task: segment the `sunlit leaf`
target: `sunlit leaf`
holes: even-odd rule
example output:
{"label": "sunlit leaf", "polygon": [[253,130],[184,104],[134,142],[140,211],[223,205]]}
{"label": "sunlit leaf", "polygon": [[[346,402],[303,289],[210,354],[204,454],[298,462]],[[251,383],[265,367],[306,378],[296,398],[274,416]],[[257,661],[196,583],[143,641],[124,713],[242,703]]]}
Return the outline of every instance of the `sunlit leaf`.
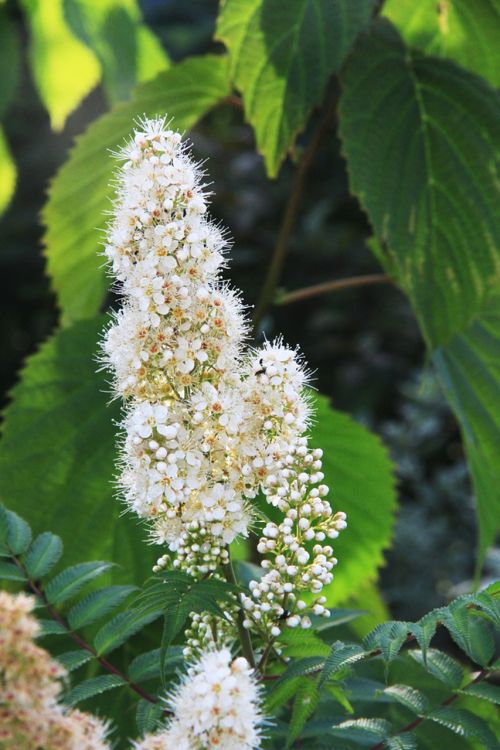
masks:
{"label": "sunlit leaf", "polygon": [[0,215],[6,210],[13,196],[15,190],[17,178],[17,169],[14,161],[2,127],[0,125]]}
{"label": "sunlit leaf", "polygon": [[20,0],[27,14],[30,33],[30,58],[35,82],[40,96],[50,115],[52,127],[57,130],[62,129],[68,115],[79,105],[82,100],[99,82],[101,71],[99,63],[93,53],[81,42],[77,39],[66,24],[63,11],[63,0]]}
{"label": "sunlit leaf", "polygon": [[407,43],[424,51],[429,54],[446,57],[483,76],[496,86],[500,85],[500,47],[498,43],[498,31],[500,27],[500,3],[496,0],[474,0],[474,4],[467,0],[418,0],[387,0],[383,6],[383,14],[395,24]]}
{"label": "sunlit leaf", "polygon": [[293,146],[296,135],[304,128],[312,108],[321,102],[329,78],[339,68],[356,36],[369,22],[374,5],[373,0],[359,0],[355,3],[348,0],[297,0],[287,5],[285,13],[282,0],[225,0],[218,20],[217,35],[229,48],[232,80],[243,95],[245,113],[255,131],[258,149],[262,152],[269,176],[275,176],[288,150]]}
{"label": "sunlit leaf", "polygon": [[111,99],[116,100],[127,99],[132,89],[136,84],[150,79],[168,67],[168,58],[159,40],[154,34],[142,21],[139,3],[135,0],[64,0],[65,16],[72,30],[95,54],[102,66],[103,83]]}
{"label": "sunlit leaf", "polygon": [[103,229],[106,225],[110,199],[113,195],[112,179],[117,163],[110,156],[110,150],[116,150],[132,132],[135,120],[144,114],[148,116],[167,115],[173,118],[173,126],[182,131],[191,127],[205,114],[228,94],[227,62],[224,57],[208,56],[189,59],[172,67],[154,80],[139,87],[132,102],[120,105],[114,110],[95,121],[78,140],[67,161],[52,182],[43,217],[47,229],[45,239],[48,268],[61,310],[64,323],[92,316],[99,311],[109,284],[100,255]]}
{"label": "sunlit leaf", "polygon": [[499,94],[482,79],[447,60],[429,57],[408,47],[386,20],[377,22],[357,46],[343,70],[340,127],[352,188],[369,215],[381,249],[377,256],[411,300],[443,386],[462,427],[478,501],[481,559],[500,525],[500,465],[497,454],[500,443],[500,366],[497,354],[500,343],[499,253],[500,239],[500,184],[497,173],[500,149]]}
{"label": "sunlit leaf", "polygon": [[330,408],[326,398],[321,396],[316,399],[317,413],[316,423],[312,430],[311,446],[323,448],[323,468],[326,483],[330,486],[329,499],[335,511],[342,510],[347,513],[348,526],[333,543],[335,554],[339,561],[333,583],[326,591],[329,604],[345,601],[361,584],[376,578],[378,569],[383,561],[383,552],[389,545],[393,528],[396,505],[395,483],[392,464],[380,439],[348,416]]}
{"label": "sunlit leaf", "polygon": [[0,444],[0,493],[9,503],[30,520],[35,532],[39,533],[49,528],[67,541],[64,558],[66,565],[90,558],[112,559],[121,565],[108,574],[117,583],[142,583],[150,570],[156,553],[144,543],[144,533],[130,516],[123,517],[113,486],[116,456],[114,420],[120,417],[117,405],[108,408],[107,385],[104,376],[96,372],[95,353],[104,318],[81,323],[50,338],[28,361],[20,380],[11,393],[11,401],[6,410],[3,435]]}

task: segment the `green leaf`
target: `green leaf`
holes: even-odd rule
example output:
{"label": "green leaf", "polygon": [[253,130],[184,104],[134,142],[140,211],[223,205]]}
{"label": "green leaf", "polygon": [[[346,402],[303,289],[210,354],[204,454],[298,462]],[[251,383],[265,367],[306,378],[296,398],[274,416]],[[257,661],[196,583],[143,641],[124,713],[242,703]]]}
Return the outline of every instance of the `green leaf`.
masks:
{"label": "green leaf", "polygon": [[499,94],[482,79],[440,58],[431,58],[407,47],[387,21],[378,21],[353,52],[343,72],[340,112],[340,130],[353,188],[367,212],[383,252],[378,257],[411,300],[444,390],[462,426],[478,502],[481,560],[500,523],[500,471],[497,452],[500,441],[500,366],[496,355],[500,342],[500,295],[495,291],[500,277],[498,247],[500,243],[499,198],[500,182],[495,176],[499,145]]}
{"label": "green leaf", "polygon": [[58,561],[63,551],[63,547],[61,538],[50,532],[44,532],[37,537],[34,541],[25,557],[24,563],[27,570],[32,579],[37,580],[46,575]]}
{"label": "green leaf", "polygon": [[354,709],[349,699],[351,697],[350,693],[343,684],[335,683],[333,682],[326,685],[326,689],[329,695],[331,695],[344,709],[347,713],[354,714]]}
{"label": "green leaf", "polygon": [[368,614],[367,610],[339,608],[334,608],[330,610],[330,617],[325,621],[317,625],[316,632],[323,633],[328,630],[348,623],[358,618]]}
{"label": "green leaf", "polygon": [[12,555],[8,547],[7,541],[9,528],[9,524],[7,511],[5,507],[0,504],[0,556],[9,557]]}
{"label": "green leaf", "polygon": [[391,620],[392,621],[382,623],[372,630],[366,637],[364,642],[367,649],[380,649],[383,658],[387,663],[396,658],[408,636],[409,630],[408,623]]}
{"label": "green leaf", "polygon": [[463,690],[459,691],[463,694],[486,700],[496,705],[500,705],[500,687],[496,685],[482,681],[477,683],[472,683]]}
{"label": "green leaf", "polygon": [[295,676],[284,682],[277,682],[273,687],[271,691],[266,698],[265,703],[265,708],[267,712],[275,711],[275,710],[291,700],[296,693],[299,686],[304,678],[297,676]]}
{"label": "green leaf", "polygon": [[190,128],[204,115],[230,93],[227,77],[227,60],[222,55],[190,58],[175,65],[152,81],[139,87],[132,102],[120,105],[94,122],[83,135],[78,138],[69,158],[53,180],[49,192],[49,198],[43,213],[48,271],[62,311],[62,319],[65,324],[96,314],[101,307],[109,283],[99,254],[103,230],[109,220],[105,214],[113,196],[112,177],[117,164],[109,155],[109,150],[116,150],[131,134],[135,119],[140,116],[168,115],[173,118],[172,127],[182,131]]}
{"label": "green leaf", "polygon": [[[383,562],[383,552],[389,545],[392,535],[396,505],[395,481],[393,473],[393,466],[380,439],[348,416],[329,407],[327,398],[320,396],[315,399],[317,421],[311,432],[311,445],[324,449],[323,464],[326,484],[331,487],[331,501],[335,510],[342,510],[347,513],[348,528],[334,541],[335,553],[340,562],[335,570],[335,580],[324,592],[330,606],[347,599],[363,583],[376,578],[378,568]],[[363,472],[358,470],[363,465]]]}
{"label": "green leaf", "polygon": [[497,455],[500,438],[500,365],[496,354],[500,345],[500,294],[496,293],[489,299],[468,327],[454,336],[447,345],[437,348],[432,355],[432,360],[451,405],[460,422],[476,497],[479,526],[479,552],[478,567],[482,562],[487,549],[493,542],[500,525],[500,466]]}
{"label": "green leaf", "polygon": [[168,58],[155,34],[142,22],[139,3],[135,0],[64,0],[65,17],[74,34],[95,54],[102,67],[103,83],[109,97],[113,100],[127,99],[134,84],[150,79],[168,67]]}
{"label": "green leaf", "polygon": [[75,630],[93,623],[106,615],[121,604],[129,597],[132,592],[138,589],[134,586],[116,586],[108,587],[90,593],[83,599],[73,606],[68,614],[68,621],[72,629]]}
{"label": "green leaf", "polygon": [[428,705],[428,700],[424,693],[407,685],[395,684],[384,689],[384,695],[389,697],[393,701],[402,705],[409,710],[418,715],[419,715],[427,711]]}
{"label": "green leaf", "polygon": [[389,621],[379,625],[367,635],[364,641],[366,648],[370,650],[380,649],[383,659],[387,662],[392,661],[398,654],[406,640],[410,629],[408,623],[396,621]]}
{"label": "green leaf", "polygon": [[[0,88],[0,118],[2,118],[10,105],[15,93],[18,84],[20,63],[20,41],[17,27],[12,17],[12,11],[2,5],[0,8],[0,69],[2,80],[2,85]],[[6,179],[5,178],[2,171],[2,179]],[[1,194],[0,196],[0,207],[1,205]]]}
{"label": "green leaf", "polygon": [[319,681],[319,688],[333,675],[340,670],[362,659],[366,656],[365,650],[357,644],[344,644],[340,642],[336,642],[332,647],[330,654],[324,663],[323,669]]}
{"label": "green leaf", "polygon": [[7,523],[7,528],[6,545],[9,551],[14,555],[19,555],[25,552],[31,544],[32,536],[31,528],[25,520],[12,511],[6,509]]}
{"label": "green leaf", "polygon": [[463,668],[457,661],[447,654],[435,649],[428,649],[425,661],[422,651],[414,649],[407,651],[411,657],[431,674],[439,680],[452,688],[459,688],[462,682],[464,674]]}
{"label": "green leaf", "polygon": [[[161,674],[160,665],[160,649],[158,648],[140,655],[134,658],[129,667],[128,673],[131,680],[136,683],[147,681],[147,680],[160,678]],[[171,646],[167,650],[164,660],[163,669],[164,674],[173,672],[182,665],[184,659],[182,646]]]}
{"label": "green leaf", "polygon": [[314,629],[308,630],[285,628],[279,638],[280,644],[283,648],[283,656],[286,658],[299,658],[307,656],[320,656],[327,657],[330,653],[331,649],[329,645],[319,638]]}
{"label": "green leaf", "polygon": [[0,580],[26,581],[26,577],[20,569],[14,564],[9,562],[1,561],[0,559]]}
{"label": "green leaf", "polygon": [[161,703],[152,703],[142,698],[137,704],[136,715],[136,721],[138,730],[141,735],[154,731],[162,718],[163,708]]}
{"label": "green leaf", "polygon": [[159,575],[153,584],[145,588],[138,598],[139,610],[146,612],[151,610],[163,612],[165,616],[162,640],[162,648],[166,649],[181,629],[190,614],[194,612],[210,612],[224,618],[224,613],[218,602],[234,603],[234,594],[239,591],[238,587],[229,584],[224,581],[213,579],[197,581],[185,573],[174,571],[169,571]]}
{"label": "green leaf", "polygon": [[498,750],[498,741],[489,727],[480,717],[468,711],[447,707],[441,707],[432,711],[426,718],[443,726],[449,729],[458,735],[465,738],[477,740],[481,743],[481,747],[487,750]]}
{"label": "green leaf", "polygon": [[50,619],[39,619],[38,621],[40,628],[38,635],[38,637],[50,636],[57,635],[67,635],[67,631],[65,627],[60,623],[54,620]]}
{"label": "green leaf", "polygon": [[490,625],[479,618],[470,615],[465,605],[459,600],[443,609],[441,617],[442,622],[448,629],[454,641],[469,657],[472,661],[485,667],[492,658],[494,651],[494,643]]}
{"label": "green leaf", "polygon": [[104,675],[86,680],[80,683],[67,693],[64,699],[65,703],[70,706],[76,705],[90,698],[126,684],[122,678],[116,675]]}
{"label": "green leaf", "polygon": [[295,695],[286,743],[286,748],[290,747],[300,735],[307,721],[310,717],[315,712],[319,702],[319,693],[317,684],[309,680],[303,680],[300,685]]}
{"label": "green leaf", "polygon": [[335,726],[330,730],[329,734],[340,739],[350,740],[362,746],[368,746],[383,741],[391,731],[391,725],[387,720],[378,718],[362,718],[353,720],[347,720]]}
{"label": "green leaf", "polygon": [[416,623],[409,623],[409,627],[412,633],[415,637],[422,651],[424,661],[426,658],[427,650],[434,635],[439,621],[442,610],[440,609],[436,609],[426,614]]}
{"label": "green leaf", "polygon": [[243,95],[245,114],[255,130],[257,145],[264,157],[268,174],[272,177],[276,175],[287,152],[293,145],[297,135],[305,126],[311,110],[322,101],[327,83],[331,75],[339,69],[356,37],[369,23],[374,5],[373,0],[359,0],[355,3],[344,0],[298,0],[288,5],[285,14],[281,0],[224,0],[218,20],[217,35],[229,49],[232,80]]}
{"label": "green leaf", "polygon": [[17,168],[12,156],[10,148],[5,135],[4,129],[0,125],[0,173],[2,176],[0,183],[0,216],[7,209],[14,194],[17,180]]}
{"label": "green leaf", "polygon": [[104,373],[96,373],[95,354],[105,319],[99,318],[77,324],[71,329],[61,331],[47,341],[36,354],[29,358],[20,380],[11,393],[11,404],[6,408],[3,437],[0,441],[0,494],[30,520],[36,533],[49,528],[63,539],[71,540],[65,551],[65,561],[69,564],[90,558],[112,559],[121,566],[113,569],[112,582],[141,583],[149,573],[155,558],[155,552],[143,543],[144,532],[130,515],[123,518],[113,485],[116,458],[115,435],[119,412],[116,403],[108,409],[107,385]]}
{"label": "green leaf", "polygon": [[312,656],[310,657],[306,657],[290,662],[276,683],[276,687],[294,678],[319,672],[323,666],[325,661],[324,657],[318,656]]}
{"label": "green leaf", "polygon": [[161,610],[142,612],[135,609],[119,613],[102,627],[97,633],[94,640],[94,647],[99,656],[106,654],[120,646],[144,627],[160,617],[162,613]]}
{"label": "green leaf", "polygon": [[70,651],[57,655],[57,659],[65,668],[69,672],[73,671],[87,663],[95,657],[89,652],[82,649]]}
{"label": "green leaf", "polygon": [[100,65],[95,57],[72,33],[65,21],[63,11],[63,0],[22,0],[21,4],[26,13],[30,32],[30,45],[29,54],[34,80],[41,99],[49,113],[53,129],[60,130],[64,127],[67,116],[79,105],[82,100],[98,83],[100,76]]}
{"label": "green leaf", "polygon": [[467,0],[447,0],[440,2],[433,0],[419,0],[418,5],[412,0],[387,0],[383,7],[383,14],[395,24],[403,37],[408,44],[430,54],[451,59],[487,79],[494,85],[500,85],[500,52],[498,42],[498,29],[500,25],[500,6],[497,0],[475,0],[473,5]]}
{"label": "green leaf", "polygon": [[496,629],[500,630],[500,598],[491,596],[486,590],[475,595],[473,600],[476,605],[479,606],[484,616],[486,616],[488,620],[492,622]]}
{"label": "green leaf", "polygon": [[388,750],[418,750],[417,740],[414,734],[407,732],[403,734],[397,735],[386,739],[384,746]]}
{"label": "green leaf", "polygon": [[48,601],[52,604],[59,604],[78,594],[83,587],[88,583],[101,575],[111,567],[113,563],[98,561],[93,561],[74,565],[62,571],[51,580],[47,585],[45,589],[45,593]]}

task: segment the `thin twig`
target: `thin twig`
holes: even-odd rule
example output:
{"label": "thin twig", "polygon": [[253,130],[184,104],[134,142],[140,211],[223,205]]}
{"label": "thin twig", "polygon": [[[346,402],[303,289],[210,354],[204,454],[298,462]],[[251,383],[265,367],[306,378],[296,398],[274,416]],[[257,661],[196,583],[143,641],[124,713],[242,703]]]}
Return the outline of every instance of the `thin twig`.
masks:
{"label": "thin twig", "polygon": [[332,292],[340,291],[346,289],[371,285],[386,284],[391,284],[392,280],[384,274],[370,274],[368,275],[349,277],[343,279],[333,280],[292,291],[281,296],[275,303],[279,305],[286,305]]}
{"label": "thin twig", "polygon": [[298,211],[302,197],[307,176],[319,146],[334,117],[337,101],[336,97],[331,97],[324,115],[318,125],[305,149],[293,178],[291,190],[283,217],[273,255],[253,316],[254,328],[259,324],[273,299],[276,287],[281,275],[288,250],[290,235],[295,225]]}
{"label": "thin twig", "polygon": [[[60,624],[64,629],[69,637],[83,650],[89,652],[97,661],[102,666],[104,670],[121,678],[127,686],[142,698],[151,703],[156,704],[158,700],[130,679],[128,676],[102,656],[98,655],[94,648],[77,633],[71,629],[70,625],[65,619],[50,603],[43,589],[32,579],[23,563],[16,556],[11,555],[12,559],[26,578],[29,586],[32,591],[43,604],[53,620]],[[164,711],[165,716],[171,713],[168,711]]]}
{"label": "thin twig", "polygon": [[[255,659],[249,631],[243,626],[244,616],[243,611],[240,604],[238,611],[237,618],[237,625],[241,643],[243,654],[253,669],[255,667]],[[224,574],[228,582],[236,586],[238,585],[231,560],[229,558],[229,562],[223,566]]]}

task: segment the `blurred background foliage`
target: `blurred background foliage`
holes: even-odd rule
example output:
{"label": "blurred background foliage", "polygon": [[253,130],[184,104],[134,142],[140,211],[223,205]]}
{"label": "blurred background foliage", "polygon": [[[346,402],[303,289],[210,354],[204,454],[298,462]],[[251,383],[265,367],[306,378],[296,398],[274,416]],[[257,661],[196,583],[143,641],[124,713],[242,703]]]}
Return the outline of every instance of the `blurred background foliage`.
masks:
{"label": "blurred background foliage", "polygon": [[[75,136],[114,104],[128,100],[135,85],[148,80],[186,56],[221,52],[221,44],[213,40],[218,7],[216,0],[63,0],[11,0],[0,4],[1,130],[0,134],[1,294],[2,394],[8,393],[24,360],[55,328],[59,313],[44,270],[40,216],[49,181],[64,162]],[[415,619],[470,587],[474,572],[473,550],[476,537],[474,504],[458,426],[425,362],[425,345],[406,296],[389,284],[348,290],[270,309],[261,324],[268,338],[282,332],[290,345],[299,345],[315,375],[314,385],[340,410],[348,412],[383,438],[397,466],[400,504],[392,543],[379,577],[382,594],[394,617]],[[229,228],[234,241],[229,276],[249,304],[255,304],[273,250],[297,161],[320,116],[316,111],[296,147],[294,159],[286,161],[276,180],[268,180],[261,155],[256,152],[253,132],[237,107],[226,105],[207,115],[191,133],[196,156],[206,159],[213,192],[212,214]],[[281,285],[285,292],[329,279],[380,272],[380,268],[366,245],[371,233],[365,214],[350,193],[335,122],[322,142],[310,172]],[[491,549],[482,573],[487,580],[500,575],[500,550]],[[426,43],[432,52],[435,41],[430,33]]]}

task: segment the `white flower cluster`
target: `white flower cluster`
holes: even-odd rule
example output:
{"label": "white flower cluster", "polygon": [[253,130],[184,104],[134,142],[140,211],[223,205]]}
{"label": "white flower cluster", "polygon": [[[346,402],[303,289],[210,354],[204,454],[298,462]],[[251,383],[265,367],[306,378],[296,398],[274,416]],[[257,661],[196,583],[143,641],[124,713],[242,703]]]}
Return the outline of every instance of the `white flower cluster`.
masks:
{"label": "white flower cluster", "polygon": [[[118,197],[105,251],[124,298],[124,306],[108,330],[104,342],[105,361],[114,371],[115,392],[129,401],[125,422],[126,436],[122,456],[124,465],[120,480],[128,506],[141,517],[153,520],[153,538],[190,558],[213,558],[211,541],[223,546],[247,531],[249,519],[243,495],[237,488],[240,473],[238,428],[242,417],[237,374],[245,327],[244,317],[238,296],[219,280],[225,245],[223,233],[205,217],[206,201],[198,167],[187,153],[179,134],[168,130],[163,119],[144,121],[129,145],[118,155],[126,162],[120,172]],[[186,531],[199,532],[186,548]]]}
{"label": "white flower cluster", "polygon": [[[345,514],[332,514],[321,469],[321,451],[310,450],[306,436],[311,410],[306,396],[307,374],[298,355],[279,340],[252,352],[244,353],[245,319],[239,297],[220,280],[224,248],[224,235],[206,216],[206,201],[199,170],[175,132],[168,130],[163,119],[143,121],[130,144],[118,155],[126,162],[119,173],[119,191],[105,251],[125,302],[106,334],[103,346],[105,363],[113,371],[115,392],[127,402],[120,482],[128,507],[151,522],[154,539],[178,554],[174,564],[195,575],[204,575],[228,560],[227,546],[249,527],[251,501],[261,492],[284,516],[282,523],[266,525],[258,550],[270,558],[262,562],[267,571],[261,581],[252,583],[252,596],[244,598],[248,624],[276,632],[285,612],[288,624],[308,624],[299,594],[307,589],[317,596],[332,577],[331,570],[336,561],[329,543],[345,525]],[[325,612],[321,597],[313,603],[315,613]],[[167,564],[165,556],[158,560],[157,569]]]}
{"label": "white flower cluster", "polygon": [[220,650],[206,651],[190,669],[177,689],[168,699],[167,706],[173,713],[173,717],[166,730],[147,736],[133,747],[137,750],[201,750],[254,750],[260,747],[260,729],[262,718],[259,706],[259,693],[255,679],[247,661],[242,656],[233,660],[229,650],[225,648]]}
{"label": "white flower cluster", "polygon": [[35,604],[34,598],[23,593],[13,594],[0,590],[0,750],[105,750],[111,750],[111,745],[108,740],[109,726],[106,722],[91,714],[65,707],[61,701],[64,682],[67,678],[66,670],[52,658],[48,652],[37,645],[35,639],[40,633],[39,623],[32,614]]}

